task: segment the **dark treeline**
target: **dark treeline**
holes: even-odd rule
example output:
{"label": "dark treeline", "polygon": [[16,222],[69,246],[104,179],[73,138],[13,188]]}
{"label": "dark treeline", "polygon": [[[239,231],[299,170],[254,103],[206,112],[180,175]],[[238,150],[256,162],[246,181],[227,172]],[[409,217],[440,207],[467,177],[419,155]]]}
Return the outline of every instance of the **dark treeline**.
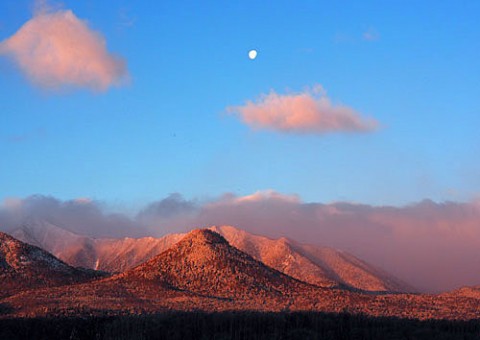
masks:
{"label": "dark treeline", "polygon": [[331,339],[353,340],[384,339],[434,339],[438,340],[449,339],[480,339],[480,321],[450,321],[436,320],[422,321],[392,318],[374,318],[360,315],[313,313],[261,313],[255,312],[225,313],[177,312],[155,315],[106,317],[70,318],[24,318],[0,320],[0,339],[173,339]]}

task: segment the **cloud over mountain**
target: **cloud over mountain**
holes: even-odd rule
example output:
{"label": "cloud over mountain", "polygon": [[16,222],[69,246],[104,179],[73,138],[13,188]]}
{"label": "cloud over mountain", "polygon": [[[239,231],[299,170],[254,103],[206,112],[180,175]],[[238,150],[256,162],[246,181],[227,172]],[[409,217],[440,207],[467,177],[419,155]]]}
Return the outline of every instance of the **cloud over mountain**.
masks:
{"label": "cloud over mountain", "polygon": [[151,229],[172,232],[183,232],[188,228],[212,225],[233,225],[248,232],[274,237],[286,236],[301,242],[333,247],[347,251],[388,271],[419,288],[431,291],[439,291],[480,282],[480,274],[476,268],[480,262],[480,206],[475,202],[467,203],[450,202],[438,203],[428,200],[401,207],[377,206],[340,202],[327,204],[303,202],[297,197],[266,191],[266,192],[245,196],[225,195],[215,201],[197,205],[195,212],[189,211],[188,215],[180,213],[177,217],[170,216],[168,220],[150,215]]}
{"label": "cloud over mountain", "polygon": [[65,86],[83,87],[103,91],[114,85],[120,85],[127,73],[125,62],[120,58],[107,52],[105,39],[97,32],[91,29],[86,21],[80,19],[70,10],[60,10],[52,11],[40,2],[40,8],[29,21],[24,24],[15,34],[0,43],[0,55],[8,56],[14,60],[20,69],[33,83],[46,88],[59,88]]}
{"label": "cloud over mountain", "polygon": [[288,195],[268,190],[244,196],[238,196],[230,193],[209,201],[189,200],[176,193],[148,205],[134,217],[118,214],[107,214],[99,202],[86,200],[61,201],[51,197],[33,196],[22,199],[9,199],[0,206],[0,230],[10,230],[16,227],[24,220],[36,216],[77,233],[96,237],[161,236],[170,233],[181,233],[196,228],[214,225],[233,225],[248,232],[276,238],[284,236],[305,243],[342,249],[390,272],[401,279],[421,289],[436,291],[456,288],[460,286],[478,284],[480,280],[480,274],[477,269],[480,262],[480,205],[476,202],[465,203],[451,202],[438,203],[427,200],[402,207],[376,206],[343,202],[325,204],[303,202],[297,195]]}
{"label": "cloud over mountain", "polygon": [[371,118],[366,118],[348,106],[333,104],[320,85],[304,92],[281,95],[272,90],[269,94],[263,94],[255,101],[247,101],[244,105],[228,107],[227,111],[236,113],[245,124],[255,129],[265,129],[284,133],[301,134],[322,134],[335,132],[360,133],[372,132],[378,128],[378,122]]}
{"label": "cloud over mountain", "polygon": [[97,237],[139,236],[145,234],[146,230],[143,230],[127,216],[119,213],[105,213],[100,203],[88,199],[82,198],[64,201],[52,197],[39,195],[34,195],[23,199],[11,198],[4,201],[0,206],[0,231],[9,231],[20,226],[31,219],[38,219],[45,220],[81,235],[86,235]]}

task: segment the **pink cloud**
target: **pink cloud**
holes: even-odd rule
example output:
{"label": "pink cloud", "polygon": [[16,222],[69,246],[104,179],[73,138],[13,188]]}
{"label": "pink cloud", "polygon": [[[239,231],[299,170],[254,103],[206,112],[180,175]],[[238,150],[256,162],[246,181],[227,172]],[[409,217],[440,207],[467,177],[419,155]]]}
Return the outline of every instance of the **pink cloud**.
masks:
{"label": "pink cloud", "polygon": [[241,196],[233,196],[226,199],[224,198],[225,201],[221,201],[222,205],[224,203],[232,204],[251,203],[264,201],[269,200],[292,203],[300,203],[300,198],[296,195],[289,195],[280,193],[271,189],[261,190],[249,195]]}
{"label": "pink cloud", "polygon": [[349,107],[341,105],[334,105],[320,86],[318,86],[312,90],[308,90],[302,93],[294,94],[280,95],[273,91],[266,95],[261,95],[257,102],[247,101],[246,105],[230,107],[227,110],[238,114],[244,123],[255,129],[265,129],[288,133],[307,134],[322,134],[334,132],[371,132],[378,128],[378,122],[371,118],[365,118],[353,109]]}
{"label": "pink cloud", "polygon": [[0,43],[0,55],[10,56],[18,65],[21,71],[34,83],[42,87],[51,88],[58,88],[65,85],[69,86],[86,87],[95,90],[105,90],[111,86],[121,84],[126,75],[126,67],[124,61],[108,52],[104,38],[98,33],[89,28],[86,22],[77,18],[71,10],[59,10],[52,12],[44,6],[12,36]]}

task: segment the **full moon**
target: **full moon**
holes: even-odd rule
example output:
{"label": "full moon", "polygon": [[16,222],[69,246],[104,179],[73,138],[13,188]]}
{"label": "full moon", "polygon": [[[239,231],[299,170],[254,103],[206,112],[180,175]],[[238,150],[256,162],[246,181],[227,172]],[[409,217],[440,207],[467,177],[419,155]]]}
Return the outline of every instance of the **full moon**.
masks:
{"label": "full moon", "polygon": [[254,60],[257,56],[257,51],[255,50],[250,50],[248,53],[249,58],[252,60]]}

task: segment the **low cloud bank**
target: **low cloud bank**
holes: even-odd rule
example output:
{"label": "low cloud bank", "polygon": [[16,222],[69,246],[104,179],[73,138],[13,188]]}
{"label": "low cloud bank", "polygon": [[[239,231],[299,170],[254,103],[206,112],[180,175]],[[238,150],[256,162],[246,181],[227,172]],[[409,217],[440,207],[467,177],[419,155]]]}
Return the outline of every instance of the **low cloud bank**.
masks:
{"label": "low cloud bank", "polygon": [[232,225],[250,232],[275,237],[285,236],[301,242],[342,249],[386,270],[420,289],[433,292],[452,289],[465,285],[476,285],[480,284],[480,212],[479,202],[463,203],[453,202],[437,203],[428,200],[402,207],[374,206],[342,202],[327,204],[302,202],[298,195],[288,195],[269,190],[246,196],[227,194],[208,202],[186,199],[177,193],[148,205],[132,219],[120,214],[114,215],[105,214],[97,202],[73,200],[63,202],[50,197],[35,196],[20,200],[7,200],[0,208],[0,225],[3,230],[14,228],[21,220],[31,216],[39,216],[68,229],[83,234],[114,237],[129,236],[158,236],[174,232],[184,232],[194,228],[212,225]]}
{"label": "low cloud bank", "polygon": [[100,203],[84,198],[80,198],[72,200],[64,201],[51,197],[36,195],[22,199],[6,199],[0,207],[0,231],[10,231],[35,222],[35,220],[44,220],[70,231],[82,235],[86,235],[94,237],[136,237],[143,236],[148,232],[128,217],[119,213],[111,214],[105,213]]}

